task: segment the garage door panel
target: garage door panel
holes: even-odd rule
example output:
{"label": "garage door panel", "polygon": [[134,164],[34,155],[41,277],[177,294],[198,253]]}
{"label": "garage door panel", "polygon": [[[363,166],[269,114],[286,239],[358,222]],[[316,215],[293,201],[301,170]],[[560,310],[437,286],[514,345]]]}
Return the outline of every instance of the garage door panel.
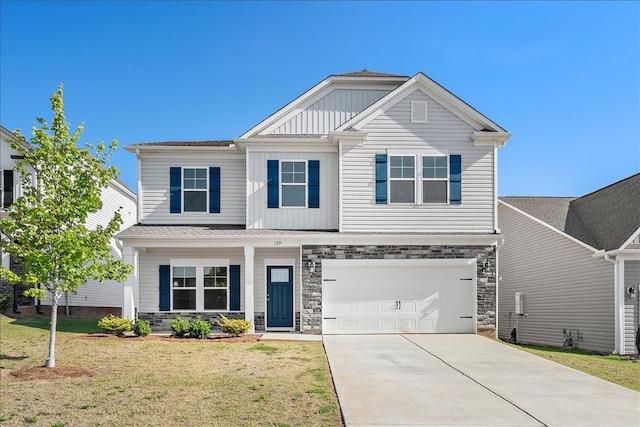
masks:
{"label": "garage door panel", "polygon": [[410,266],[374,265],[360,266],[331,264],[323,267],[323,283],[323,333],[392,333],[396,332],[441,333],[474,332],[475,292],[474,280],[468,280],[473,277],[473,264],[468,261],[462,265],[434,266],[430,265]]}

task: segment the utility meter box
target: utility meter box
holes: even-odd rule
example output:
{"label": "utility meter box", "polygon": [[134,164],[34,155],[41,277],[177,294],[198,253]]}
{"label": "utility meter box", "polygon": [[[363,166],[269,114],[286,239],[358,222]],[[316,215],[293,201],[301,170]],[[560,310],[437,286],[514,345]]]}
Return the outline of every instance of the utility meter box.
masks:
{"label": "utility meter box", "polygon": [[523,314],[523,307],[524,293],[522,292],[519,292],[515,293],[515,313],[518,314]]}

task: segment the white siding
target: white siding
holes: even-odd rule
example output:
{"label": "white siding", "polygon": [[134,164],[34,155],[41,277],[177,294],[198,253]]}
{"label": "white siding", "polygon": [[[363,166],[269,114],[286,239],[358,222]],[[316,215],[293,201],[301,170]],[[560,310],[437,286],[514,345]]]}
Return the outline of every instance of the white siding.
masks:
{"label": "white siding", "polygon": [[[245,162],[243,153],[219,153],[188,151],[184,152],[174,151],[168,154],[146,153],[142,158],[141,177],[142,187],[140,200],[141,206],[141,215],[140,222],[144,224],[225,224],[240,225],[245,223]],[[191,212],[187,213],[175,214],[170,214],[170,167],[220,167],[221,193],[221,212],[216,214]]]}
{"label": "white siding", "polygon": [[271,133],[276,134],[326,134],[335,129],[387,94],[391,90],[357,89],[335,89],[278,127]]}
{"label": "white siding", "polygon": [[[136,216],[137,212],[135,199],[123,193],[113,182],[109,187],[103,190],[101,196],[103,206],[98,212],[88,215],[86,226],[92,230],[98,225],[106,226],[119,208],[123,222],[119,230],[123,230],[133,225],[137,222]],[[77,294],[69,296],[68,300],[69,306],[112,307],[122,307],[123,297],[123,287],[122,283],[107,281],[103,283],[94,280],[90,280],[77,290]],[[110,244],[113,258],[121,259],[122,255],[113,238]],[[68,301],[64,299],[60,302],[65,305]]]}
{"label": "white siding", "polygon": [[[640,289],[640,261],[625,261],[625,348],[625,354],[633,354],[639,352],[635,345],[636,333],[640,319],[639,307]],[[626,291],[629,287],[633,287],[635,292],[633,297]]]}
{"label": "white siding", "polygon": [[[614,282],[613,265],[601,258],[592,258],[593,251],[544,226],[532,219],[501,204],[499,208],[499,226],[505,238],[504,246],[499,250],[499,263],[498,308],[499,338],[507,339],[512,328],[517,325],[517,337],[519,342],[560,347],[563,343],[563,329],[579,329],[582,340],[576,342],[578,348],[607,353],[612,352],[615,346],[614,325]],[[524,292],[524,315],[515,315],[515,292]]]}
{"label": "white siding", "polygon": [[[270,229],[311,229],[326,230],[338,228],[337,211],[337,159],[335,153],[327,152],[322,153],[288,152],[249,152],[248,187],[248,197],[247,228]],[[308,208],[268,208],[267,201],[267,160],[320,160],[320,207],[312,209]]]}
{"label": "white siding", "polygon": [[229,259],[229,265],[241,265],[241,310],[244,310],[244,287],[245,279],[243,250],[240,248],[233,248],[229,249],[150,249],[139,255],[139,312],[155,312],[159,311],[159,265],[169,265],[171,259]]}
{"label": "white siding", "polygon": [[[420,91],[415,91],[366,125],[362,130],[368,133],[363,145],[343,144],[341,153],[342,167],[342,212],[341,231],[403,231],[444,232],[494,232],[494,185],[493,176],[494,160],[492,147],[474,147],[470,137],[474,129]],[[402,150],[405,154],[418,153],[422,151],[445,154],[458,154],[462,156],[462,205],[419,204],[403,205],[397,204],[375,205],[375,154],[384,154],[388,150]],[[411,123],[411,101],[427,101],[428,123]]]}

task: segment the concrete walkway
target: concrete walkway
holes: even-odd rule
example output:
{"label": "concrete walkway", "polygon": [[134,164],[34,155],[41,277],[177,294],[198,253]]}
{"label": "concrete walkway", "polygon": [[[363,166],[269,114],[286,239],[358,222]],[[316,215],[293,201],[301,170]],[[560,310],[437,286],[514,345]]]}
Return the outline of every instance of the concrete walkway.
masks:
{"label": "concrete walkway", "polygon": [[364,335],[356,336],[336,335],[324,337],[324,343],[343,414],[347,426],[407,426],[426,425],[487,426],[640,426],[640,393],[619,386],[477,335]]}

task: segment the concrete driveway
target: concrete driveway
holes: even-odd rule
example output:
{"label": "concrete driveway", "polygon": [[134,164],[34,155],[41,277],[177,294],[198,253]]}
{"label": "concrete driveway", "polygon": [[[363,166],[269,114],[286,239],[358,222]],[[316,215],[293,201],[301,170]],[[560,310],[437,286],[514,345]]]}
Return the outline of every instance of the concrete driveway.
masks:
{"label": "concrete driveway", "polygon": [[510,347],[478,335],[334,335],[324,336],[324,343],[346,426],[414,426],[418,425],[493,426],[640,426],[640,394],[628,389]]}

